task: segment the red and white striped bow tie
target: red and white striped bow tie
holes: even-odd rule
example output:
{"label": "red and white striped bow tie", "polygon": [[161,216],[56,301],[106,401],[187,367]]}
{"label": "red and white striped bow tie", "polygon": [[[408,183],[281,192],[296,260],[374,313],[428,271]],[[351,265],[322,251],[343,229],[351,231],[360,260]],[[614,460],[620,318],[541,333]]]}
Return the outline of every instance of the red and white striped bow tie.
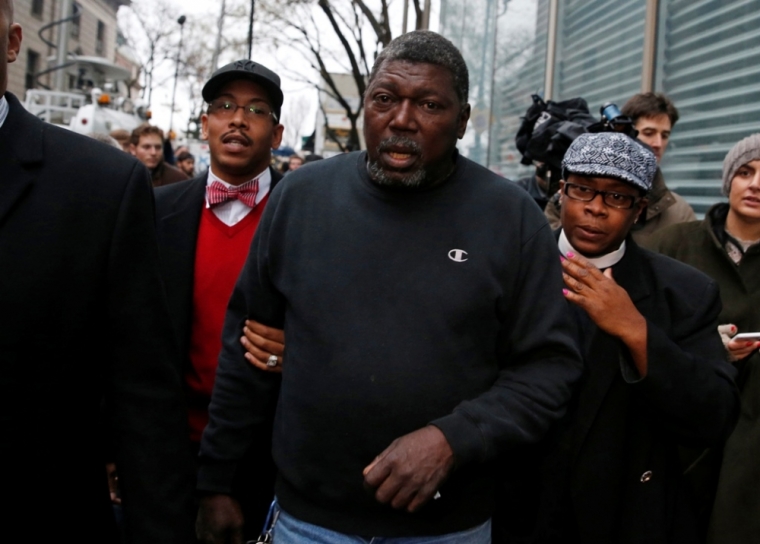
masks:
{"label": "red and white striped bow tie", "polygon": [[255,208],[255,202],[258,191],[258,178],[237,187],[227,187],[218,181],[214,181],[207,187],[207,196],[209,205],[211,208],[233,200],[239,200],[247,206],[251,208]]}

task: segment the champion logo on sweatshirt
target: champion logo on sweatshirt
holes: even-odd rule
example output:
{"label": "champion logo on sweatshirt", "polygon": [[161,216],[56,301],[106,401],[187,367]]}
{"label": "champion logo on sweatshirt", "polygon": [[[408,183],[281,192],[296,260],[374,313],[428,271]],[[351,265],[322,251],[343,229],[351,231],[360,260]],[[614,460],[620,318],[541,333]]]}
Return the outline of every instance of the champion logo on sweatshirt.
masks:
{"label": "champion logo on sweatshirt", "polygon": [[468,260],[467,256],[468,254],[467,252],[461,249],[453,249],[448,252],[448,256],[452,261],[459,262],[464,262]]}

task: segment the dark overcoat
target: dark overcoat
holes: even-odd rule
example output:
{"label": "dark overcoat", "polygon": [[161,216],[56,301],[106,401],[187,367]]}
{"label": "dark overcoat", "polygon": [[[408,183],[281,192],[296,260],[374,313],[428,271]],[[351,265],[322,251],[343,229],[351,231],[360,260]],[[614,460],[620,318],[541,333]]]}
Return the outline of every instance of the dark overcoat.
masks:
{"label": "dark overcoat", "polygon": [[0,426],[4,434],[0,442],[0,498],[0,520],[10,536],[12,527],[23,530],[15,539],[33,541],[70,537],[79,542],[108,543],[114,527],[104,464],[105,428],[112,433],[121,486],[128,542],[188,542],[193,526],[188,507],[192,499],[191,466],[188,452],[179,378],[174,361],[176,355],[161,280],[149,176],[145,167],[132,157],[106,145],[43,122],[25,111],[14,95],[6,93],[10,112],[0,131]]}
{"label": "dark overcoat", "polygon": [[629,236],[624,257],[611,269],[615,281],[624,288],[647,323],[648,375],[640,380],[627,350],[620,341],[600,330],[583,311],[576,307],[586,368],[571,410],[545,448],[541,462],[533,461],[534,478],[521,476],[521,485],[507,485],[506,492],[516,496],[506,514],[522,525],[518,535],[510,536],[508,526],[497,540],[505,542],[695,544],[703,540],[704,521],[697,518],[688,476],[681,460],[679,447],[702,448],[721,445],[733,428],[739,409],[738,390],[733,382],[734,370],[725,360],[725,351],[716,329],[721,306],[716,283],[697,270],[669,258],[639,248]]}

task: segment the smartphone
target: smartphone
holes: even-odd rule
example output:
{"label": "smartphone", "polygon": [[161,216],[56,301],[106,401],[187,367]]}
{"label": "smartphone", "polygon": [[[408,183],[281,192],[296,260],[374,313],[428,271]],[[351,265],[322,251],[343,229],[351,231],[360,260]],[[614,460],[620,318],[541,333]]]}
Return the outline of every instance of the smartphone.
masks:
{"label": "smartphone", "polygon": [[759,341],[760,341],[760,332],[752,332],[750,333],[741,333],[736,335],[731,339],[736,340]]}

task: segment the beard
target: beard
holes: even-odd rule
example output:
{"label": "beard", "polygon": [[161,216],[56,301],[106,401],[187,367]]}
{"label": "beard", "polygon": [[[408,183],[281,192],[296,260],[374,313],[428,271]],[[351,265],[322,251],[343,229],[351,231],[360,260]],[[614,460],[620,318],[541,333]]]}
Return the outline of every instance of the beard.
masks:
{"label": "beard", "polygon": [[[396,176],[392,176],[384,170],[378,161],[369,160],[368,165],[369,174],[372,180],[378,185],[390,187],[397,187],[414,188],[424,186],[428,179],[427,172],[421,165],[414,170],[400,177]],[[422,158],[422,151],[419,145],[411,139],[400,136],[394,136],[381,141],[377,148],[377,155],[379,156],[384,152],[388,151],[393,147],[402,146],[410,152],[418,155]]]}

